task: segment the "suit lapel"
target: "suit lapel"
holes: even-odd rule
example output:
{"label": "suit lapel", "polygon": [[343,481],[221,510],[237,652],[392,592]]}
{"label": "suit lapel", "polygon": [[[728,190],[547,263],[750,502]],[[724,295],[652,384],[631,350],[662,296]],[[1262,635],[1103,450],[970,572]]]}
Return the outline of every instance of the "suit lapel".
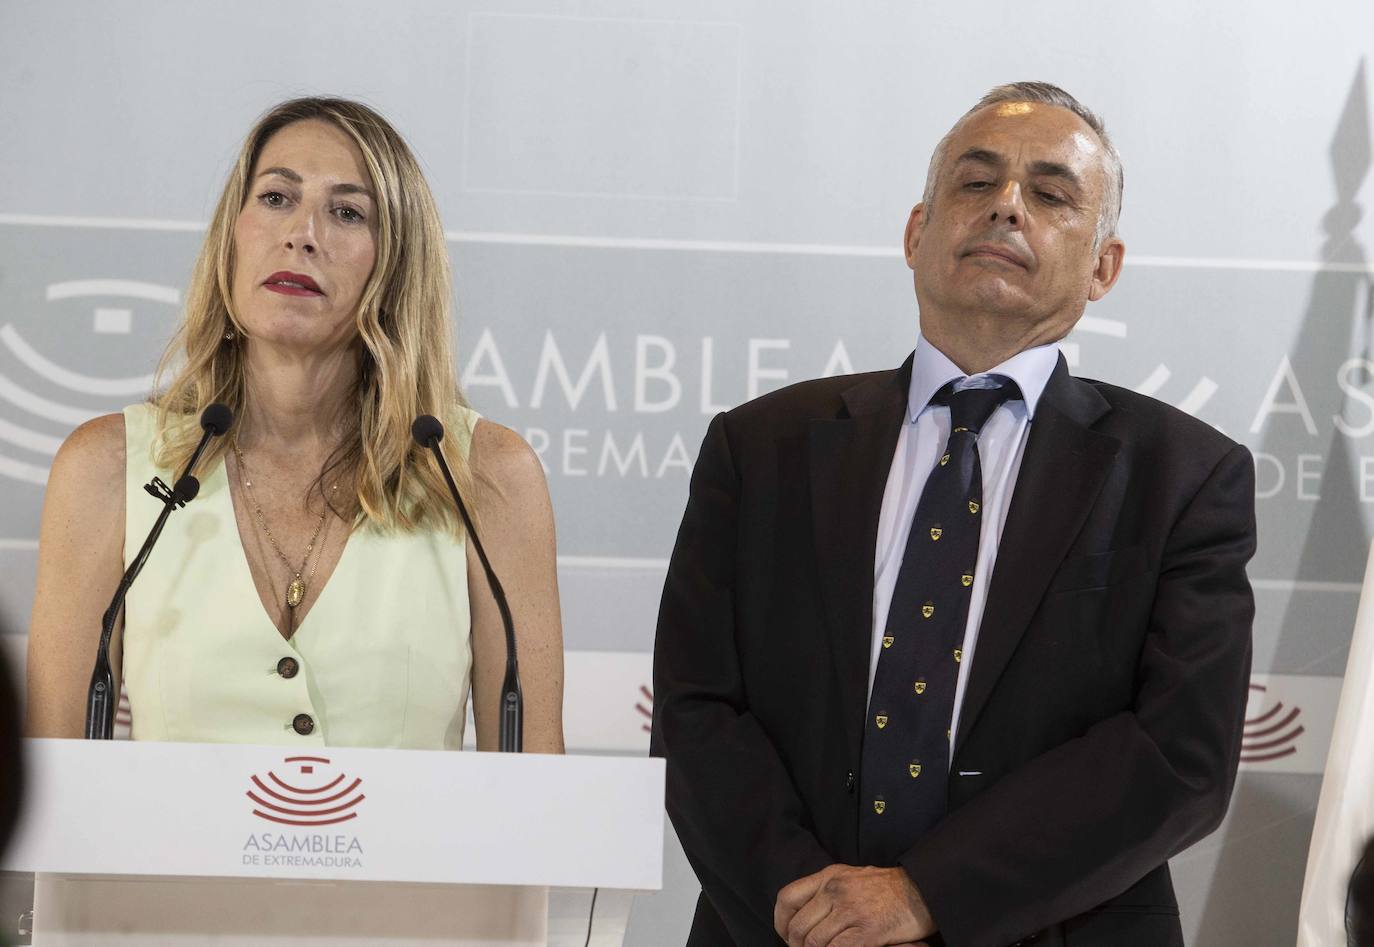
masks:
{"label": "suit lapel", "polygon": [[1048,585],[1092,507],[1121,445],[1116,439],[1091,430],[1091,425],[1111,408],[1092,386],[1071,377],[1062,356],[1038,404],[1001,538],[960,717],[955,752],[970,731],[1031,620]]}
{"label": "suit lapel", "polygon": [[875,547],[883,493],[906,410],[911,369],[910,357],[902,368],[866,380],[843,393],[847,416],[809,421],[808,444],[812,521],[829,637],[840,686],[846,733],[856,760],[861,739],[871,642]]}

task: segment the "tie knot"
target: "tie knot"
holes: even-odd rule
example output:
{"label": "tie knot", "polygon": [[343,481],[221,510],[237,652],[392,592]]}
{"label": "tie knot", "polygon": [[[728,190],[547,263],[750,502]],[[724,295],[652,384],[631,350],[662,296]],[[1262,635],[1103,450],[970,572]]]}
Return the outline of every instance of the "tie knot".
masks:
{"label": "tie knot", "polygon": [[942,392],[951,412],[951,432],[966,430],[977,435],[997,406],[1005,401],[1019,397],[1019,390],[1013,381],[1007,380],[997,387],[987,388],[969,388]]}

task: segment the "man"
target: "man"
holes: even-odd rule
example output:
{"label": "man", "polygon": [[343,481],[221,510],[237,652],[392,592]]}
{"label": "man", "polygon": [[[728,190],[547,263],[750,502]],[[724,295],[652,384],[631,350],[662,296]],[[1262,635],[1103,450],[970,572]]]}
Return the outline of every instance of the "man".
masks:
{"label": "man", "polygon": [[[24,781],[22,749],[20,741],[20,717],[16,688],[10,676],[10,672],[0,648],[0,855],[3,853],[17,823]],[[0,636],[6,632],[0,627]]]}
{"label": "man", "polygon": [[1206,425],[1137,393],[1069,376],[1055,344],[1118,279],[1125,249],[1115,233],[1121,190],[1121,165],[1098,119],[1064,91],[1040,82],[994,88],[939,144],[904,240],[920,310],[915,354],[898,370],[807,382],[768,395],[713,419],[701,449],[662,600],[656,645],[654,751],[667,757],[667,808],[702,885],[690,945],[933,945],[995,947],[1016,943],[1158,947],[1183,943],[1166,860],[1217,827],[1232,791],[1248,680],[1253,603],[1244,568],[1255,547],[1253,469],[1248,452]]}
{"label": "man", "polygon": [[1365,845],[1349,882],[1346,909],[1347,947],[1374,947],[1374,837],[1370,837]]}

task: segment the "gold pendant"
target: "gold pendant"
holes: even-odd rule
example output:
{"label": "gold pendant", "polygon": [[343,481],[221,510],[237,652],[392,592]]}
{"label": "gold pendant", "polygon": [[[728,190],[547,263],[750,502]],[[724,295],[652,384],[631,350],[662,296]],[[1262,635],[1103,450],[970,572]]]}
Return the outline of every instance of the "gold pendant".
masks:
{"label": "gold pendant", "polygon": [[298,576],[288,586],[286,598],[286,603],[290,609],[294,609],[300,605],[303,599],[305,592],[305,586]]}

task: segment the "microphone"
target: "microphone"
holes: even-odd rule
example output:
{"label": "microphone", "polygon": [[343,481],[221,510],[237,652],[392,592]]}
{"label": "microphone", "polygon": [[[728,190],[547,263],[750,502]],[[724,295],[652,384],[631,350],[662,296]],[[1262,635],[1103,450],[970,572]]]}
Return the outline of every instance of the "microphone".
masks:
{"label": "microphone", "polygon": [[146,492],[163,502],[164,506],[138,553],[127,568],[102,619],[101,634],[87,699],[85,739],[112,739],[115,714],[114,690],[115,685],[108,655],[114,627],[122,610],[127,593],[144,566],[172,511],[189,503],[199,494],[200,482],[191,474],[211,438],[223,435],[233,423],[233,412],[222,403],[213,403],[202,412],[200,422],[203,434],[185,469],[171,489],[157,476],[143,488]]}
{"label": "microphone", "polygon": [[432,415],[421,415],[413,422],[411,432],[416,442],[433,453],[479,558],[500,613],[505,632],[507,651],[506,674],[503,682],[499,726],[501,752],[521,752],[523,745],[523,697],[520,684],[513,621],[504,590],[491,565],[439,445],[444,435],[443,425]]}

